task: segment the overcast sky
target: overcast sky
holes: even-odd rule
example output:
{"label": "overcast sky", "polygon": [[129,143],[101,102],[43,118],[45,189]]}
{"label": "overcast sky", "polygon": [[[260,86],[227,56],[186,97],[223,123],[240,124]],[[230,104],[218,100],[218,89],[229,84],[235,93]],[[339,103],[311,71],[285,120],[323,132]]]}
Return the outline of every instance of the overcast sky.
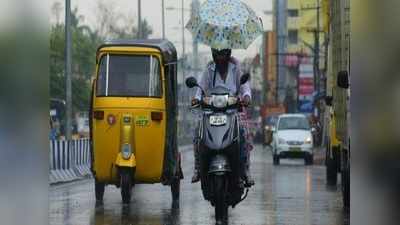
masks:
{"label": "overcast sky", "polygon": [[[179,56],[182,52],[181,11],[180,11],[182,0],[165,0],[165,7],[168,8],[172,7],[176,10],[165,10],[166,38],[175,43]],[[161,9],[161,0],[142,0],[142,19],[146,19],[153,28],[153,33],[150,38],[159,38],[162,36]],[[71,0],[72,8],[78,7],[78,13],[84,16],[84,23],[92,27],[96,26],[96,10],[97,2],[102,0]],[[272,30],[272,17],[264,14],[265,11],[270,11],[272,8],[272,0],[242,0],[246,3],[262,18],[265,30]],[[137,0],[107,0],[106,2],[115,8],[115,10],[120,11],[126,15],[131,14],[137,19]],[[246,50],[238,50],[233,52],[235,56],[241,59],[254,56],[260,47],[261,43],[261,39],[260,37]],[[185,29],[185,52],[188,53],[192,51],[192,38],[190,32]],[[191,0],[184,0],[184,8],[188,9],[185,13],[184,21],[185,25],[189,19]],[[199,52],[209,52],[209,48],[203,44],[199,44]],[[65,0],[51,0],[51,3],[60,2],[64,6]],[[60,20],[64,21],[64,8],[60,16]],[[55,22],[56,19],[52,14],[51,18],[51,22]],[[200,0],[201,4],[205,0]]]}

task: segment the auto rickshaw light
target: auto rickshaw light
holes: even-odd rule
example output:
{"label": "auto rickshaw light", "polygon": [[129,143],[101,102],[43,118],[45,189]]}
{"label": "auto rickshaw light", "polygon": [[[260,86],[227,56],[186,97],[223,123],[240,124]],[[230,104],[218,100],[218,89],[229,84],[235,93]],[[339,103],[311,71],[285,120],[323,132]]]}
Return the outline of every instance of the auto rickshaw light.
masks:
{"label": "auto rickshaw light", "polygon": [[93,117],[98,120],[103,120],[104,118],[104,111],[94,111],[93,113]]}
{"label": "auto rickshaw light", "polygon": [[116,122],[116,118],[113,114],[109,114],[107,117],[107,121],[109,125],[114,125]]}
{"label": "auto rickshaw light", "polygon": [[121,153],[123,158],[127,160],[131,157],[132,152],[131,145],[129,144],[123,144]]}
{"label": "auto rickshaw light", "polygon": [[163,119],[163,115],[162,112],[151,112],[151,119],[157,121],[161,121]]}

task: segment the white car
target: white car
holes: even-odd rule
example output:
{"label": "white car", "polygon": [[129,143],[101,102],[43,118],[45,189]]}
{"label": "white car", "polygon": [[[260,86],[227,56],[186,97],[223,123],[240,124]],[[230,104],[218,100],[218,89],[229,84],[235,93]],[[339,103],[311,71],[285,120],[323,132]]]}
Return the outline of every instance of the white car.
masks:
{"label": "white car", "polygon": [[305,115],[301,114],[284,114],[279,116],[278,120],[274,129],[273,130],[273,141],[272,145],[273,157],[273,161],[274,165],[279,165],[280,161],[280,158],[304,158],[306,166],[313,164],[313,136],[312,134],[313,130],[310,125],[309,121]]}

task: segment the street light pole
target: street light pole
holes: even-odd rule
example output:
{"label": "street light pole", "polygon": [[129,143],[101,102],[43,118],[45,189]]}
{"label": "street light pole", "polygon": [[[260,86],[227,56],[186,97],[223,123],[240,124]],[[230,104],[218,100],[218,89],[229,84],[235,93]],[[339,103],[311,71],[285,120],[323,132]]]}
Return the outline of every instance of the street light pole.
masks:
{"label": "street light pole", "polygon": [[313,52],[314,56],[313,60],[314,76],[314,91],[319,92],[320,90],[320,73],[319,69],[320,65],[319,66],[320,58],[319,60],[320,54],[320,31],[321,33],[320,26],[320,8],[321,8],[319,0],[317,0],[316,3],[316,7],[310,7],[302,8],[302,10],[316,10],[316,28],[310,29],[309,32],[312,32],[314,36],[314,41]]}
{"label": "street light pole", "polygon": [[[199,68],[199,64],[198,47],[198,43],[196,39],[197,38],[193,36],[193,67],[195,71],[196,75],[197,75]],[[197,13],[199,9],[199,1],[197,0],[192,0],[191,16],[194,17]]]}
{"label": "street light pole", "polygon": [[142,38],[142,34],[141,19],[141,0],[138,0],[138,35],[137,35],[138,37],[136,38],[140,39]]}
{"label": "street light pole", "polygon": [[181,3],[182,5],[181,10],[181,14],[182,32],[182,55],[181,62],[182,76],[181,81],[182,87],[181,85],[182,93],[182,97],[181,101],[184,102],[185,100],[186,93],[185,92],[186,89],[182,88],[184,87],[185,75],[185,62],[184,64],[185,58],[185,41],[184,28],[185,30],[184,21],[184,12],[185,8],[184,7],[184,0],[182,0]]}
{"label": "street light pole", "polygon": [[66,140],[70,140],[72,136],[71,126],[72,128],[72,106],[71,73],[71,30],[70,32],[71,17],[70,0],[66,0],[65,13],[65,41],[66,39],[65,48],[65,71],[66,93]]}
{"label": "street light pole", "polygon": [[182,18],[181,16],[182,26],[182,61],[185,57],[185,41],[184,28],[185,30],[184,21],[184,0],[182,0],[182,16],[181,14]]}
{"label": "street light pole", "polygon": [[164,0],[162,0],[162,39],[165,39],[165,9]]}

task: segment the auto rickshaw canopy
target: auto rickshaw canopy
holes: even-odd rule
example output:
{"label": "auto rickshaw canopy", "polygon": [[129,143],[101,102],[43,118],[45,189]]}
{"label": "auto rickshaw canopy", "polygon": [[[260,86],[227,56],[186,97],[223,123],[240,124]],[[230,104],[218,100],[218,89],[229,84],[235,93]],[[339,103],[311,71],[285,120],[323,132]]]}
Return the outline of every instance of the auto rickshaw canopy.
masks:
{"label": "auto rickshaw canopy", "polygon": [[154,48],[158,49],[161,53],[163,60],[164,65],[169,64],[173,64],[177,62],[177,54],[176,49],[173,44],[169,41],[164,39],[117,39],[113,40],[108,40],[97,49],[97,55],[96,59],[98,62],[99,58],[99,53],[102,48],[109,47],[121,46],[122,47],[143,47]]}

